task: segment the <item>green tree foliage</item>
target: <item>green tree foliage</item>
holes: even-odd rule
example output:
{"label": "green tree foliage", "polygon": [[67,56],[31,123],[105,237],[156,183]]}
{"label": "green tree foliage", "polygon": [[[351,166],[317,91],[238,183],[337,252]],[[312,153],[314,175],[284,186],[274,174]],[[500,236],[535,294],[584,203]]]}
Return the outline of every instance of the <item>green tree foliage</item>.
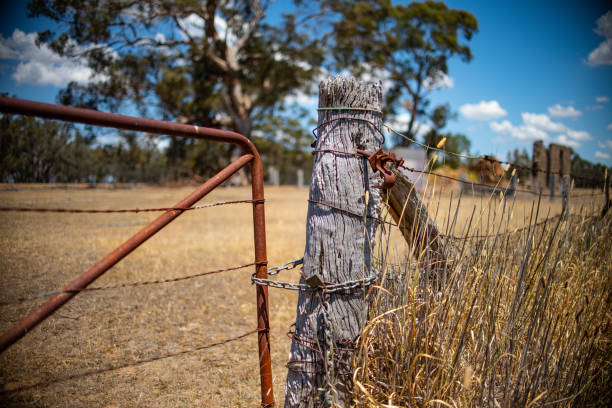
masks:
{"label": "green tree foliage", "polygon": [[164,180],[166,172],[166,159],[151,137],[137,138],[135,133],[127,132],[121,133],[121,139],[119,143],[103,145],[95,145],[92,137],[87,137],[72,124],[37,119],[29,117],[2,115],[0,119],[0,177],[5,180],[11,179],[17,182],[86,182],[91,177],[99,182],[109,177],[116,182],[159,182]]}
{"label": "green tree foliage", "polygon": [[[296,180],[297,169],[304,170],[305,180],[309,177],[312,171],[313,158],[309,148],[312,141],[312,134],[305,130],[302,123],[297,119],[275,116],[269,118],[269,120],[255,132],[261,137],[255,137],[254,142],[264,161],[267,166],[274,166],[279,170],[281,178],[280,182],[284,184],[294,184]],[[305,116],[306,112],[303,109],[298,116]],[[309,123],[314,128],[317,123]]]}
{"label": "green tree foliage", "polygon": [[[344,68],[348,64],[356,75],[367,74],[390,82],[386,95],[386,107],[391,114],[396,113],[398,102],[406,108],[411,116],[405,133],[414,138],[417,130],[417,119],[435,114],[430,112],[428,95],[448,73],[448,60],[456,56],[467,62],[472,59],[472,53],[467,43],[478,30],[477,19],[467,11],[448,8],[444,3],[435,1],[411,2],[407,5],[393,4],[388,0],[364,1],[342,0],[322,1],[328,7],[341,16],[333,23],[334,55],[338,65]],[[405,139],[402,144],[410,144]]]}
{"label": "green tree foliage", "polygon": [[59,34],[48,31],[40,33],[40,40],[48,43],[61,55],[80,55],[87,58],[89,65],[101,80],[85,86],[71,83],[60,96],[62,103],[92,106],[106,105],[113,110],[125,102],[136,103],[146,114],[151,107],[157,107],[165,118],[206,126],[229,127],[249,137],[254,126],[290,93],[306,85],[316,74],[322,59],[320,44],[299,28],[295,15],[285,15],[281,24],[274,26],[263,20],[269,2],[257,0],[239,2],[229,1],[163,1],[33,0],[28,6],[31,17],[45,16],[61,24],[66,29]]}
{"label": "green tree foliage", "polygon": [[[430,147],[436,147],[439,142],[446,137],[446,141],[443,147],[444,153],[436,152],[439,158],[438,162],[433,167],[437,167],[441,165],[445,165],[455,169],[459,167],[462,163],[461,158],[451,153],[460,154],[466,154],[469,150],[471,145],[470,141],[464,134],[440,133],[435,129],[431,129],[424,137],[424,144]],[[428,157],[431,157],[435,151],[428,148],[427,153]]]}
{"label": "green tree foliage", "polygon": [[[116,110],[123,105],[138,107],[142,114],[179,122],[234,130],[250,138],[254,129],[262,124],[280,107],[287,96],[311,84],[324,57],[320,39],[311,35],[310,27],[298,22],[296,14],[285,14],[279,24],[271,24],[264,19],[270,1],[254,0],[236,2],[232,0],[176,1],[145,0],[137,2],[129,0],[102,1],[94,0],[32,0],[28,6],[30,16],[51,18],[63,28],[60,32],[39,32],[39,40],[48,44],[61,55],[85,57],[96,76],[87,86],[71,82],[57,97],[64,104]],[[230,155],[236,157],[236,149],[199,142],[172,139],[168,151],[168,164],[174,176],[203,171],[209,176],[208,169],[221,160],[225,165]]]}
{"label": "green tree foliage", "polygon": [[79,178],[81,174],[86,173],[85,166],[88,155],[91,139],[85,138],[69,124],[50,121],[39,120],[27,117],[16,117],[9,115],[1,115],[0,120],[0,174],[4,180],[10,178],[19,182],[35,182],[66,181]]}
{"label": "green tree foliage", "polygon": [[532,161],[526,149],[518,150],[520,149],[515,149],[511,152],[508,152],[506,161],[512,164],[516,168],[518,175],[519,179],[524,181],[528,180],[531,174],[530,168],[532,167]]}
{"label": "green tree foliage", "polygon": [[[571,174],[574,178],[575,187],[582,188],[601,188],[605,183],[604,175],[607,167],[599,163],[594,164],[582,158],[576,153],[572,151],[571,158]],[[608,175],[612,170],[612,168],[608,169]]]}
{"label": "green tree foliage", "polygon": [[[443,105],[430,109],[428,95],[448,72],[448,60],[455,55],[468,62],[472,57],[468,42],[478,28],[476,19],[466,11],[450,9],[442,3],[430,1],[394,5],[388,0],[365,1],[327,0],[311,3],[294,0],[296,11],[272,22],[264,19],[270,2],[265,0],[202,0],[145,0],[137,2],[129,0],[102,1],[94,0],[31,0],[28,7],[30,17],[46,17],[58,23],[59,30],[39,32],[39,41],[47,44],[60,55],[84,57],[95,76],[86,84],[71,83],[57,95],[60,103],[115,111],[123,107],[139,109],[141,115],[197,125],[232,129],[250,138],[256,130],[264,136],[255,140],[270,164],[288,170],[310,165],[311,159],[305,152],[308,139],[300,121],[280,115],[287,96],[311,86],[325,61],[343,69],[348,65],[357,74],[386,80],[391,86],[385,91],[389,112],[395,114],[400,103],[412,114],[407,131],[414,138],[418,117],[427,118],[435,128],[434,140],[451,116],[450,106]],[[94,174],[111,173],[120,181],[138,179],[149,181],[161,178],[160,170],[173,179],[211,175],[237,153],[227,145],[172,138],[163,157],[151,151],[152,141],[138,142],[131,133],[120,133],[121,143],[116,146],[87,146],[101,167]],[[459,151],[470,145],[463,135],[450,135],[447,147],[455,142]],[[143,165],[143,159],[152,162],[150,168]],[[320,21],[332,21],[331,25],[324,26]],[[130,161],[122,165],[118,159]]]}

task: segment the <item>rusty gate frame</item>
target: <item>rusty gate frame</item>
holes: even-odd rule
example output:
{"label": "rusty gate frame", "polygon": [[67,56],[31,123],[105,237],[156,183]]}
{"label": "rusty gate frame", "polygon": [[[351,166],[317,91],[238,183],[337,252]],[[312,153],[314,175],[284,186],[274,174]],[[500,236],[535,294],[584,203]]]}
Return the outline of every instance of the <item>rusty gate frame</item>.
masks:
{"label": "rusty gate frame", "polygon": [[[0,354],[4,351],[72,298],[148,239],[184,212],[183,208],[189,208],[246,165],[251,163],[254,243],[256,274],[258,278],[267,278],[267,263],[264,202],[263,170],[260,156],[254,144],[243,135],[230,131],[102,112],[94,110],[56,105],[0,96],[0,112],[11,114],[18,114],[112,128],[160,134],[175,137],[182,137],[235,144],[242,148],[244,154],[232,162],[214,176],[201,185],[193,192],[145,227],[67,285],[62,292],[52,297],[0,336]],[[256,285],[258,345],[261,387],[261,407],[270,407],[274,405],[271,365],[268,290],[266,286]]]}

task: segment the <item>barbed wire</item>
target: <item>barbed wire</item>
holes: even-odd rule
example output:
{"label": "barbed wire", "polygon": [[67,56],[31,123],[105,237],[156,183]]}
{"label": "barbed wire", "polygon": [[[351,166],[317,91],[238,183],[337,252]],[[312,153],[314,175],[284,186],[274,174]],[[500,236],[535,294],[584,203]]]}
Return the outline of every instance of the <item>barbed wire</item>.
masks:
{"label": "barbed wire", "polygon": [[[389,133],[393,133],[425,149],[440,152],[449,155],[470,160],[484,160],[493,163],[497,162],[501,164],[506,164],[511,166],[516,169],[543,173],[563,176],[562,170],[554,172],[530,166],[524,166],[495,158],[491,155],[481,155],[477,156],[452,152],[434,146],[430,146],[419,142],[415,139],[396,130],[388,123],[383,124]],[[313,135],[315,139],[314,145],[318,139],[316,131],[325,125],[336,121],[345,120],[354,120],[368,123],[379,133],[382,135],[384,144],[385,139],[384,135],[372,121],[363,118],[343,117],[339,117],[323,122],[312,130]],[[352,108],[342,107],[333,107],[331,108],[319,108],[319,110],[371,110],[369,109]],[[602,182],[600,178],[594,178],[572,175],[573,178],[580,180]]]}
{"label": "barbed wire", "polygon": [[[481,183],[477,183],[467,180],[430,171],[426,170],[420,170],[403,165],[399,166],[407,171],[431,175],[435,177],[447,179],[476,187],[483,187],[492,191],[500,191],[504,193],[525,193],[539,196],[540,194],[545,195],[540,192],[538,192],[531,190],[499,186]],[[590,197],[605,194],[603,191],[597,192],[593,192],[585,194],[571,194],[570,198]]]}
{"label": "barbed wire", "polygon": [[[502,160],[492,158],[492,155],[485,155],[475,156],[447,151],[442,148],[427,145],[419,142],[415,139],[392,128],[390,124],[384,124],[389,133],[393,133],[405,139],[426,149],[443,153],[449,155],[470,160],[484,160],[492,163],[496,162],[509,165],[517,169],[543,173],[563,176],[565,174],[560,171],[555,172],[535,167],[518,165],[514,163]],[[573,178],[585,181],[592,181],[603,182],[603,180],[598,178],[592,178],[581,176],[571,175]]]}
{"label": "barbed wire", "polygon": [[0,211],[7,212],[42,212],[65,213],[90,213],[94,214],[107,213],[133,213],[150,212],[173,211],[186,211],[204,209],[219,206],[246,203],[258,204],[266,201],[262,199],[257,200],[240,200],[224,201],[189,207],[171,207],[135,209],[111,209],[107,210],[85,209],[55,208],[41,208],[19,207],[0,207]]}
{"label": "barbed wire", "polygon": [[47,386],[75,379],[104,373],[118,370],[129,367],[136,366],[169,358],[192,353],[227,344],[231,342],[239,340],[253,334],[265,330],[257,328],[240,335],[221,341],[177,352],[155,356],[135,361],[124,363],[102,368],[83,371],[79,373],[66,376],[47,381],[42,381],[27,385],[20,386],[15,388],[8,388],[5,383],[0,391],[0,395],[4,395],[35,388]]}
{"label": "barbed wire", "polygon": [[144,286],[158,284],[172,283],[220,273],[243,269],[252,266],[256,265],[256,262],[247,264],[209,271],[191,275],[173,278],[148,281],[133,282],[114,285],[95,287],[88,287],[80,289],[70,290],[60,290],[42,293],[27,297],[20,298],[10,301],[6,301],[0,302],[0,306],[22,303],[28,301],[64,293],[74,293],[100,291],[132,287]]}
{"label": "barbed wire", "polygon": [[[420,170],[403,165],[398,166],[408,171],[430,175],[441,178],[447,179],[465,184],[468,184],[474,187],[481,187],[491,191],[500,191],[504,193],[523,193],[535,195],[539,195],[542,193],[531,190],[524,189],[499,186],[489,184],[479,183],[455,177],[434,172],[430,170]],[[326,153],[352,157],[359,158],[367,157],[362,153],[341,151],[332,149],[318,149],[312,151],[312,154],[326,154]],[[597,195],[604,194],[604,192],[597,192],[599,193],[591,192],[593,193],[578,195],[571,195],[571,197],[576,198],[589,196],[590,197]]]}

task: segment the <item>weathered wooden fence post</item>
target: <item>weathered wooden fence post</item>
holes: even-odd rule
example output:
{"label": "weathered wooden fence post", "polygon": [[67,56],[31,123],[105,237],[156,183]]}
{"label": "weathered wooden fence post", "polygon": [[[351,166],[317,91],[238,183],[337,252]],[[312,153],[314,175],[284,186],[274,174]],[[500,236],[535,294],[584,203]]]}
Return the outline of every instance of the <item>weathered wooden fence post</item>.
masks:
{"label": "weathered wooden fence post", "polygon": [[562,210],[563,218],[567,220],[569,216],[570,206],[569,202],[570,198],[571,181],[569,175],[563,175],[562,178],[561,190],[562,196]]}
{"label": "weathered wooden fence post", "polygon": [[269,181],[270,185],[277,186],[279,186],[280,182],[280,177],[278,168],[272,166],[268,168],[269,177]]}
{"label": "weathered wooden fence post", "polygon": [[297,186],[298,188],[302,188],[304,185],[304,170],[300,168],[301,169],[297,169]]}
{"label": "weathered wooden fence post", "polygon": [[[382,144],[382,85],[378,83],[367,83],[341,76],[323,80],[319,87],[318,138],[316,142],[314,164],[310,189],[302,283],[321,280],[327,283],[343,284],[362,280],[375,274],[371,264],[372,249],[378,221],[381,203],[381,189],[382,179],[378,173],[373,172],[366,158],[355,155],[357,149],[375,153]],[[366,288],[358,283],[352,290],[331,293],[324,291],[300,291],[298,300],[296,322],[288,365],[288,372],[285,393],[285,407],[315,407],[335,405],[342,407],[349,407],[352,387],[351,359],[355,342],[361,332],[367,317]]]}
{"label": "weathered wooden fence post", "polygon": [[555,196],[556,182],[557,178],[557,174],[552,174],[550,180],[550,199],[553,200]]}
{"label": "weathered wooden fence post", "polygon": [[518,182],[518,173],[515,171],[511,176],[509,186],[506,192],[506,196],[509,197],[513,197],[516,193],[517,186]]}

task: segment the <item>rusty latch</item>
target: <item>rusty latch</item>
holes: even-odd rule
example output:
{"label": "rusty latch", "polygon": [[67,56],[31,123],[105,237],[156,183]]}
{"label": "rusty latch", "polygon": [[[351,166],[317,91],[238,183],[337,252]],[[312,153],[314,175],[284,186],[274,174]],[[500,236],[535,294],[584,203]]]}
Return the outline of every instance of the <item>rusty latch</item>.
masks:
{"label": "rusty latch", "polygon": [[390,152],[385,152],[381,149],[371,154],[359,149],[356,151],[362,155],[367,156],[373,171],[379,171],[383,177],[384,180],[381,188],[386,189],[390,188],[394,185],[396,178],[395,174],[385,166],[389,161],[399,168],[403,163],[403,159],[398,159],[394,153]]}
{"label": "rusty latch", "polygon": [[324,282],[321,277],[317,274],[315,272],[315,274],[305,279],[305,281],[309,286],[314,288],[318,288],[323,286]]}

